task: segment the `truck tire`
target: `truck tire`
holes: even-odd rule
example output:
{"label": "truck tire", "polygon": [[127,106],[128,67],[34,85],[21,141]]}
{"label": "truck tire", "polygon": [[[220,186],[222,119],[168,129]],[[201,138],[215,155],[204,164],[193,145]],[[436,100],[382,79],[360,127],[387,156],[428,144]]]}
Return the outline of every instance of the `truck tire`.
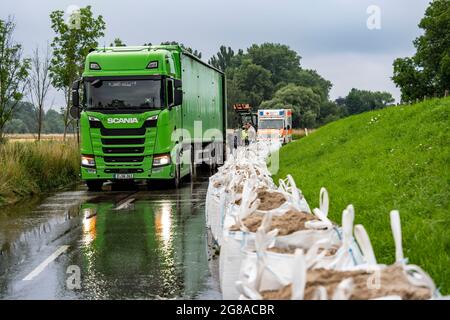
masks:
{"label": "truck tire", "polygon": [[87,186],[89,191],[100,191],[102,190],[103,182],[102,180],[86,180],[86,184]]}

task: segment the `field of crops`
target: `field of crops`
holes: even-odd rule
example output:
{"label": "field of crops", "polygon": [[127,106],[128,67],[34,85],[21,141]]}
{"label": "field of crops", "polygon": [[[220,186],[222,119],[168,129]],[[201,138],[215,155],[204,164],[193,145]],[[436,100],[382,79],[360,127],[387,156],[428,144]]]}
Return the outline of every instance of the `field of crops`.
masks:
{"label": "field of crops", "polygon": [[[8,141],[32,141],[37,140],[37,134],[6,134],[5,137]],[[46,141],[63,141],[63,134],[42,134],[41,136],[41,140]],[[72,134],[67,134],[66,139],[76,139],[76,135]]]}

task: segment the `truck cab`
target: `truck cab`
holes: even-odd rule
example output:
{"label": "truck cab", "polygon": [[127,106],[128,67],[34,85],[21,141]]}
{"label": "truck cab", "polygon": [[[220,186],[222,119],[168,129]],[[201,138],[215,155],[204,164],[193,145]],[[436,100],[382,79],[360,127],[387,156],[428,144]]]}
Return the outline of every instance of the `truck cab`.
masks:
{"label": "truck cab", "polygon": [[[199,61],[188,55],[178,46],[148,46],[144,47],[126,47],[100,48],[88,53],[82,78],[73,85],[73,105],[70,115],[79,119],[80,129],[81,177],[92,191],[100,189],[104,181],[125,180],[167,180],[177,187],[182,177],[192,174],[193,163],[192,158],[193,138],[185,136],[181,131],[192,124],[192,120],[187,113],[198,106],[191,103],[183,111],[183,79],[188,89],[186,104],[195,93],[196,102],[201,95],[189,89],[194,81],[199,81],[202,75],[199,71],[193,77],[192,66],[183,75],[182,60],[184,59],[198,69]],[[211,105],[217,112],[222,112],[220,106]],[[202,115],[199,111],[200,121]]]}

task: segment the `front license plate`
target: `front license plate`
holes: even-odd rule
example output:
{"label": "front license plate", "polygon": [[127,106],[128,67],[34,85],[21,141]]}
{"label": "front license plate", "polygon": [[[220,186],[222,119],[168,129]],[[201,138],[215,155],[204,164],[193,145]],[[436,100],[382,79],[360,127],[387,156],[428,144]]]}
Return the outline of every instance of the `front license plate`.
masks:
{"label": "front license plate", "polygon": [[114,177],[116,179],[133,179],[134,175],[132,174],[115,174]]}

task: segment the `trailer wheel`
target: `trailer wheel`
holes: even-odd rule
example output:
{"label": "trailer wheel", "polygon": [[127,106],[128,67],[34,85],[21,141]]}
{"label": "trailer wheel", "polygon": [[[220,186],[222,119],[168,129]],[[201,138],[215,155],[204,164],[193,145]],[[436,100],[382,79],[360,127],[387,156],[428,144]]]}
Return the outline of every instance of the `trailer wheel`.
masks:
{"label": "trailer wheel", "polygon": [[89,191],[100,191],[102,190],[103,182],[102,180],[86,180],[86,184],[87,186]]}

